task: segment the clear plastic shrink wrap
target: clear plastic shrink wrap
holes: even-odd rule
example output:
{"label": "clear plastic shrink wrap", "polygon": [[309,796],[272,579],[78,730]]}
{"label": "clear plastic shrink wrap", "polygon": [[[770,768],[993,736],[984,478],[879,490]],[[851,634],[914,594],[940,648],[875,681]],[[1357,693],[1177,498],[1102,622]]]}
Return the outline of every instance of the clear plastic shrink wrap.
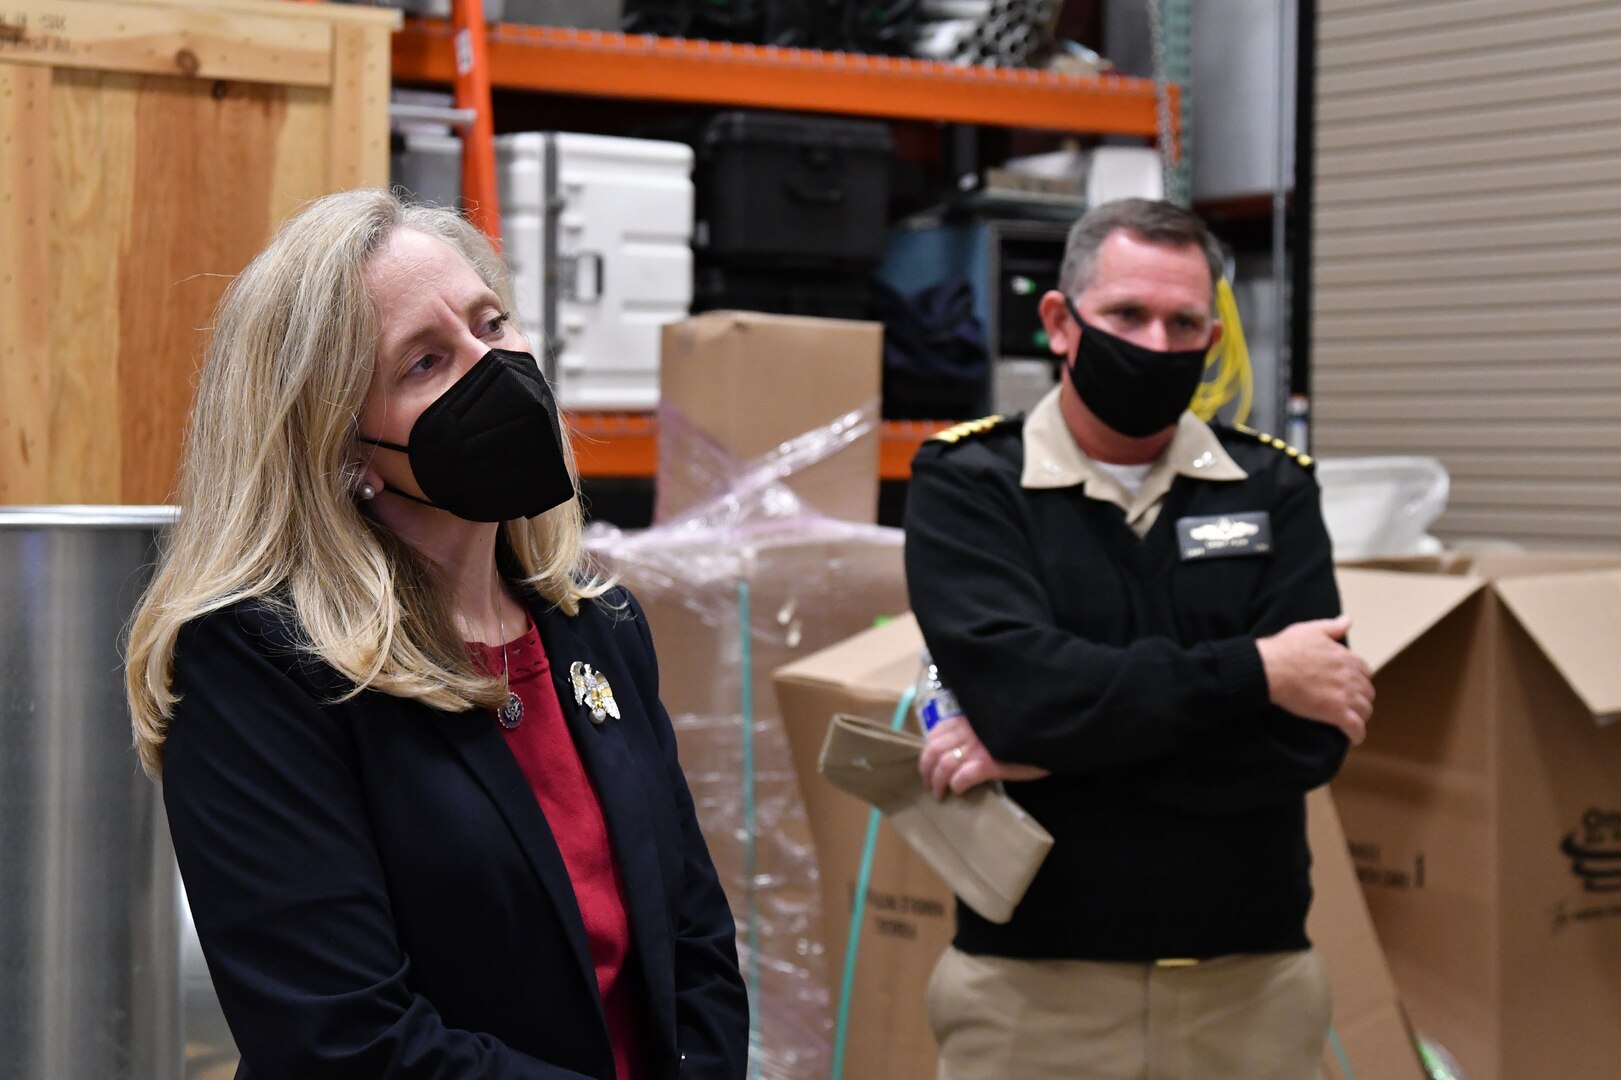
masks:
{"label": "clear plastic shrink wrap", "polygon": [[824,1078],[829,1070],[831,1028],[828,973],[838,959],[822,939],[818,873],[810,832],[770,675],[778,666],[847,638],[881,618],[906,611],[901,531],[820,517],[783,484],[786,476],[814,467],[873,431],[877,421],[876,401],[747,462],[733,458],[667,407],[660,411],[661,470],[683,469],[688,486],[711,494],[678,516],[636,533],[594,526],[589,539],[596,556],[635,593],[647,613],[660,663],[661,696],[675,726],[681,758],[705,835],[738,923],[740,956],[753,1007],[754,1033],[750,1075],[768,1080]]}

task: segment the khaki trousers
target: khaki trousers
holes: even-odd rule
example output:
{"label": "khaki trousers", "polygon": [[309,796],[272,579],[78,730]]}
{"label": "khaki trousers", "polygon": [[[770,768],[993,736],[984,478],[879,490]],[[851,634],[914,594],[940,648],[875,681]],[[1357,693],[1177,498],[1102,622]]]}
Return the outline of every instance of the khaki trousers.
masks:
{"label": "khaki trousers", "polygon": [[938,1080],[1317,1080],[1331,1015],[1329,981],[1314,951],[1222,957],[1188,966],[1058,960],[1027,960],[969,955],[948,947],[935,968],[927,990],[930,1023],[940,1050]]}

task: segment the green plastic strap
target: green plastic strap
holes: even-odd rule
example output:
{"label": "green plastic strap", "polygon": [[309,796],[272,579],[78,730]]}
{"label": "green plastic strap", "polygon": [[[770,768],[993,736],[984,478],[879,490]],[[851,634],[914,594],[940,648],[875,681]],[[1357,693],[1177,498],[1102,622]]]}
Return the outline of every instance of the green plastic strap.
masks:
{"label": "green plastic strap", "polygon": [[[848,1031],[849,1018],[865,907],[877,842],[881,812],[875,808],[869,814],[867,831],[857,878],[838,1004],[830,1080],[842,1080]],[[892,717],[891,730],[901,730],[915,698],[915,687],[909,686],[902,695]]]}
{"label": "green plastic strap", "polygon": [[1328,1034],[1329,1044],[1333,1052],[1340,1070],[1345,1080],[1356,1080],[1355,1073],[1352,1067],[1342,1042],[1339,1037],[1335,1028],[1331,1024]]}
{"label": "green plastic strap", "polygon": [[1460,1080],[1459,1074],[1455,1073],[1448,1064],[1427,1040],[1415,1035],[1414,1041],[1420,1055],[1422,1065],[1429,1080]]}
{"label": "green plastic strap", "polygon": [[755,724],[752,660],[752,628],[748,581],[738,582],[738,600],[741,646],[741,685],[740,689],[742,722],[741,747],[742,759],[746,941],[748,953],[747,976],[750,1011],[749,1053],[749,1077],[759,1077],[762,1050],[761,1043],[759,936],[756,890],[756,832],[754,728]]}

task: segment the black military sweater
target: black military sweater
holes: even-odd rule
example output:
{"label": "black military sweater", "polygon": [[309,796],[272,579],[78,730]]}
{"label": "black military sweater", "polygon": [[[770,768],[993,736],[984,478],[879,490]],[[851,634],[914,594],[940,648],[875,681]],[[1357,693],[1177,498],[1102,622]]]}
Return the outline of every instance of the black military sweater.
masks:
{"label": "black military sweater", "polygon": [[[1054,774],[1040,781],[1007,785],[1009,793],[1053,834],[1056,844],[1009,924],[991,924],[959,902],[955,946],[970,953],[1018,957],[1140,961],[1303,949],[1310,888],[1303,794],[1334,776],[1348,746],[1339,730],[1287,714],[1272,705],[1255,640],[1297,621],[1336,616],[1340,608],[1315,477],[1295,453],[1251,434],[1217,427],[1217,438],[1248,478],[1220,483],[1177,475],[1149,532],[1139,539],[1114,504],[1087,497],[1080,488],[1023,489],[1022,421],[1015,419],[922,446],[914,461],[906,514],[906,567],[911,601],[927,644],[979,737],[997,759],[1040,765]],[[1180,519],[1259,511],[1269,516],[1271,553],[1183,559],[1175,528]]]}

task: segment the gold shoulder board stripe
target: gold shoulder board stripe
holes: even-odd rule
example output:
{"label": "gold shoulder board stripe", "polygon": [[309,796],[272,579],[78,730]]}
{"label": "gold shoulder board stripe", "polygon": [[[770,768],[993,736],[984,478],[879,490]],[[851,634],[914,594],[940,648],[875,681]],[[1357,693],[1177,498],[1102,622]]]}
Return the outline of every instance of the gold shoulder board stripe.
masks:
{"label": "gold shoulder board stripe", "polygon": [[1005,418],[999,414],[956,424],[933,435],[932,440],[954,444],[963,439],[989,430]]}
{"label": "gold shoulder board stripe", "polygon": [[1271,434],[1257,431],[1242,424],[1234,423],[1234,429],[1255,439],[1261,443],[1281,451],[1304,467],[1308,467],[1315,461],[1312,457]]}

